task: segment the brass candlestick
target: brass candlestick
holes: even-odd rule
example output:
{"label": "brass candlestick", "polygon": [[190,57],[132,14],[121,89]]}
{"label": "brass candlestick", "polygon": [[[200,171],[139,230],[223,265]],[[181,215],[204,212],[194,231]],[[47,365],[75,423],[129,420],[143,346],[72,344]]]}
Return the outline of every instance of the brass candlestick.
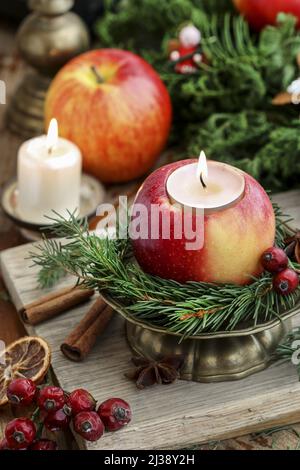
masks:
{"label": "brass candlestick", "polygon": [[35,70],[28,74],[17,90],[12,100],[7,116],[7,124],[10,129],[26,138],[42,134],[44,130],[44,104],[46,93],[52,78],[60,68],[72,58],[85,51],[89,48],[89,34],[87,28],[79,16],[69,10],[74,6],[74,0],[29,0],[28,5],[33,12],[22,22],[17,35],[17,41],[18,49],[23,59]]}

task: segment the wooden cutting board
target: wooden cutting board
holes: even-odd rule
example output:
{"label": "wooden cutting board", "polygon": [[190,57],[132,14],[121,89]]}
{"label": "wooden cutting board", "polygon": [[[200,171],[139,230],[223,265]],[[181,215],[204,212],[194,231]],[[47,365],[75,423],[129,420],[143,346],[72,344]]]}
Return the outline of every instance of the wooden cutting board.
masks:
{"label": "wooden cutting board", "polygon": [[[182,448],[209,441],[223,439],[272,427],[300,421],[300,385],[295,367],[291,364],[283,363],[276,363],[266,370],[240,381],[214,384],[203,384],[181,381],[169,386],[156,386],[139,392],[133,383],[124,377],[124,373],[131,368],[130,359],[132,355],[125,338],[123,320],[116,315],[105,334],[100,338],[94,350],[85,362],[79,364],[70,362],[62,355],[59,348],[62,341],[73,327],[88,310],[88,303],[34,328],[26,326],[28,333],[44,337],[51,346],[53,354],[52,364],[54,372],[61,386],[67,390],[83,387],[88,389],[99,401],[115,396],[123,398],[131,404],[133,411],[133,421],[127,428],[115,433],[107,433],[98,443],[90,444],[78,439],[79,447],[90,449],[147,449]],[[38,288],[36,278],[37,270],[27,258],[30,251],[34,248],[32,244],[28,244],[2,252],[0,260],[3,277],[17,309],[46,293]],[[296,225],[300,227],[300,191],[291,191],[275,198],[287,212],[295,218]],[[300,314],[294,318],[294,325],[300,326]],[[69,285],[72,279],[65,279],[59,286]]]}

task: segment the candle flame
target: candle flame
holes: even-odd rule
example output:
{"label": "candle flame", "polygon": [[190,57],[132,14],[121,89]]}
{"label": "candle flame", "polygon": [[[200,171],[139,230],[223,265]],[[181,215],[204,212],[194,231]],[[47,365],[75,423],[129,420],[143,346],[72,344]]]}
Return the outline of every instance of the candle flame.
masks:
{"label": "candle flame", "polygon": [[200,179],[201,183],[202,183],[203,187],[206,187],[206,182],[208,178],[208,169],[206,156],[204,151],[201,151],[198,162],[197,171],[197,178]]}
{"label": "candle flame", "polygon": [[49,126],[46,140],[46,144],[48,152],[51,153],[54,147],[55,148],[56,147],[58,140],[58,123],[56,119],[52,119]]}

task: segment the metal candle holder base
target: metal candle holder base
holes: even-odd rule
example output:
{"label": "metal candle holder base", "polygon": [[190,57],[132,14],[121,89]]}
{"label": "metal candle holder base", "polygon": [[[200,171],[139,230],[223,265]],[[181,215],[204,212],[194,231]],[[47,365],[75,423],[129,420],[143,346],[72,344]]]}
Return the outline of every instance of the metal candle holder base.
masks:
{"label": "metal candle holder base", "polygon": [[29,8],[33,11],[21,24],[17,34],[17,41],[18,50],[22,58],[34,69],[32,73],[25,77],[24,81],[19,87],[11,103],[6,117],[9,129],[25,138],[33,137],[44,133],[44,113],[45,99],[51,80],[61,67],[71,59],[89,48],[89,34],[87,28],[79,16],[69,11],[74,4],[74,0],[27,0]]}
{"label": "metal candle holder base", "polygon": [[270,364],[272,355],[281,341],[291,329],[291,322],[288,320],[272,328],[257,333],[238,336],[213,337],[202,339],[188,339],[179,344],[177,338],[171,335],[158,332],[127,322],[126,326],[128,342],[135,353],[156,359],[173,354],[183,354],[186,358],[180,373],[180,379],[198,382],[217,382],[241,379],[264,369]]}
{"label": "metal candle holder base", "polygon": [[[40,240],[45,230],[45,225],[49,224],[46,218],[45,222],[35,223],[25,220],[19,210],[18,201],[19,197],[19,193],[17,180],[11,180],[3,189],[1,203],[2,208],[7,217],[9,218],[19,227],[24,238],[31,240]],[[98,180],[91,176],[83,173],[81,181],[80,202],[80,217],[85,217],[89,219],[95,215],[98,205],[102,203],[105,199],[105,188]],[[49,231],[46,231],[47,235],[49,236]]]}
{"label": "metal candle holder base", "polygon": [[198,335],[180,342],[180,335],[168,331],[137,320],[128,315],[122,306],[110,298],[104,297],[107,302],[126,319],[126,328],[129,345],[136,354],[149,358],[155,359],[176,354],[181,354],[185,356],[185,361],[180,373],[180,379],[198,382],[218,382],[242,379],[264,369],[270,365],[274,353],[279,344],[292,328],[291,318],[300,312],[300,305],[289,311],[281,314],[281,320],[275,320],[254,327],[231,331],[225,331],[213,333],[206,333]]}
{"label": "metal candle holder base", "polygon": [[44,107],[46,94],[51,81],[51,79],[35,73],[32,73],[27,75],[17,90],[11,102],[11,104],[7,114],[7,122],[9,129],[13,132],[18,134],[27,139],[44,133]]}

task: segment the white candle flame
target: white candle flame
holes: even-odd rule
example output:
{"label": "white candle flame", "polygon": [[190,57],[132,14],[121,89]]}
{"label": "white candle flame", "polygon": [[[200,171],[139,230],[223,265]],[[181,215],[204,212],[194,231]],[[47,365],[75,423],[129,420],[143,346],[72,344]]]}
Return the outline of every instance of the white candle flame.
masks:
{"label": "white candle flame", "polygon": [[203,182],[206,183],[208,178],[208,168],[206,156],[204,151],[201,151],[198,162],[197,171],[197,178],[200,179],[202,178]]}
{"label": "white candle flame", "polygon": [[57,146],[58,140],[58,123],[56,119],[52,119],[49,126],[46,140],[46,144],[48,152],[51,153],[53,149]]}

